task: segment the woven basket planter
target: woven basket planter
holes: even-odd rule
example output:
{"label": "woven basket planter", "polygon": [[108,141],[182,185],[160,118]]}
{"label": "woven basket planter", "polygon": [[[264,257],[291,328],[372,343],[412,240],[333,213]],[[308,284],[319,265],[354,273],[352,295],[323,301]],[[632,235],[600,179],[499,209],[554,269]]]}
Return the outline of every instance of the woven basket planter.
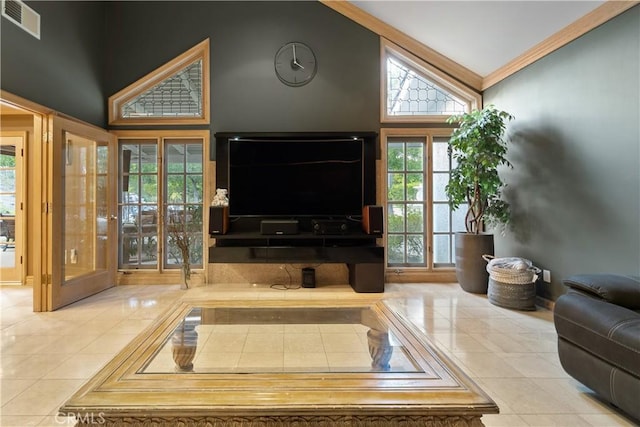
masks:
{"label": "woven basket planter", "polygon": [[513,284],[496,281],[490,277],[488,288],[488,298],[491,303],[498,306],[506,308],[532,311],[536,310],[535,304],[536,290],[535,282],[524,284]]}
{"label": "woven basket planter", "polygon": [[536,284],[537,278],[540,270],[532,265],[531,261],[521,258],[495,258],[486,255],[482,257],[488,262],[487,269],[489,273],[488,291],[487,294],[489,300],[492,304],[506,308],[531,311],[535,310]]}

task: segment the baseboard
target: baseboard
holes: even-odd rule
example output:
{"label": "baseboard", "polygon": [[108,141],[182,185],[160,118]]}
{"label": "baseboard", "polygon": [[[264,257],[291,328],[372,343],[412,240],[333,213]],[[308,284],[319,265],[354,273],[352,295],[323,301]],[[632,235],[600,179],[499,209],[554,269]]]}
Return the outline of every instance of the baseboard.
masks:
{"label": "baseboard", "polygon": [[539,296],[536,296],[535,301],[536,306],[539,306],[549,310],[552,311],[554,310],[555,302]]}

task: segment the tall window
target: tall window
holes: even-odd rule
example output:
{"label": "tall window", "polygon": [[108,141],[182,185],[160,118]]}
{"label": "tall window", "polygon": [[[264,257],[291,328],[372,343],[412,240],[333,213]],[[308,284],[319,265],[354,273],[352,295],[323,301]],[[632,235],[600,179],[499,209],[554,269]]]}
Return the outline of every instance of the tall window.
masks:
{"label": "tall window", "polygon": [[[119,138],[119,216],[120,221],[119,254],[119,269],[130,270],[162,271],[181,268],[184,256],[188,256],[191,267],[197,269],[204,267],[204,224],[208,217],[205,211],[207,190],[205,161],[208,157],[208,131],[180,130],[180,125],[208,125],[210,117],[209,64],[209,40],[206,39],[110,97],[108,101],[110,125],[156,126],[161,125],[174,125],[173,130],[151,130],[115,131]],[[182,252],[185,247],[189,249],[188,253]]]}
{"label": "tall window", "polygon": [[[164,213],[165,224],[184,224],[188,226],[179,228],[193,237],[190,241],[196,243],[190,247],[190,256],[191,264],[195,267],[202,267],[203,263],[203,147],[201,141],[195,140],[177,140],[171,139],[165,141],[165,176],[164,185],[165,203],[166,209]],[[163,261],[165,268],[178,268],[181,264],[181,256],[180,249],[175,245],[174,241],[165,235],[165,243],[168,242]],[[169,228],[165,227],[166,234]]]}
{"label": "tall window", "polygon": [[[387,202],[387,263],[389,268],[413,267],[431,271],[454,266],[454,232],[464,230],[464,205],[454,212],[449,206],[445,191],[450,175],[452,160],[448,151],[448,136],[450,129],[383,129],[382,137],[385,154],[385,190]],[[411,135],[403,136],[404,131]]]}
{"label": "tall window", "polygon": [[189,232],[196,238],[191,241],[197,242],[190,248],[190,261],[193,268],[203,268],[203,237],[204,181],[204,140],[200,138],[123,138],[119,139],[120,172],[119,213],[120,223],[119,268],[127,270],[135,269],[162,270],[178,268],[181,264],[181,253],[170,241],[167,224],[183,223],[188,225]]}
{"label": "tall window", "polygon": [[[388,267],[399,272],[407,270],[432,272],[451,268],[455,265],[454,244],[454,232],[464,230],[464,206],[453,212],[449,206],[445,190],[450,178],[452,163],[448,150],[451,128],[395,128],[381,130],[381,141],[385,167],[385,188],[387,215],[387,259]],[[430,64],[385,39],[381,39],[382,48],[381,69],[381,121],[399,123],[436,123],[444,125],[450,116],[480,108],[482,100],[480,95]]]}
{"label": "tall window", "polygon": [[408,138],[388,138],[387,143],[387,198],[388,262],[389,266],[400,265],[414,265],[421,266],[425,265],[425,208],[424,204],[425,196],[425,145],[424,140]]}
{"label": "tall window", "polygon": [[455,242],[454,238],[455,232],[465,231],[464,218],[466,211],[466,206],[461,206],[455,211],[449,207],[448,199],[444,190],[450,179],[453,159],[448,150],[449,145],[448,138],[435,136],[432,140],[432,196],[431,200],[433,220],[433,267],[452,266],[455,262]]}

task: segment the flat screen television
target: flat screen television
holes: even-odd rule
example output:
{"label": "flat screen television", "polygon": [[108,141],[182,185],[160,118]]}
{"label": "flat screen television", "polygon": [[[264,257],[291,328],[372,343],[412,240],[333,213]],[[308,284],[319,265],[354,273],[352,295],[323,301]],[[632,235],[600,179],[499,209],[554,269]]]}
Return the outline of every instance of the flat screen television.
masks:
{"label": "flat screen television", "polygon": [[360,137],[302,138],[289,137],[281,138],[264,136],[259,138],[239,137],[227,139],[227,182],[229,197],[229,216],[292,217],[341,218],[360,215],[370,193],[365,188],[368,174],[365,139]]}

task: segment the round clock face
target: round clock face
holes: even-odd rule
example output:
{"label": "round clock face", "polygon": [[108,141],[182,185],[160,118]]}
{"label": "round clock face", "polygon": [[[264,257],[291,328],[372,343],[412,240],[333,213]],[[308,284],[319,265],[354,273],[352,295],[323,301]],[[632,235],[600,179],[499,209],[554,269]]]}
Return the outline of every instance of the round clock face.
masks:
{"label": "round clock face", "polygon": [[291,42],[281,47],[275,55],[275,72],[279,79],[284,83],[290,86],[301,86],[310,82],[316,74],[317,68],[316,58],[312,50],[307,45],[297,42]]}

